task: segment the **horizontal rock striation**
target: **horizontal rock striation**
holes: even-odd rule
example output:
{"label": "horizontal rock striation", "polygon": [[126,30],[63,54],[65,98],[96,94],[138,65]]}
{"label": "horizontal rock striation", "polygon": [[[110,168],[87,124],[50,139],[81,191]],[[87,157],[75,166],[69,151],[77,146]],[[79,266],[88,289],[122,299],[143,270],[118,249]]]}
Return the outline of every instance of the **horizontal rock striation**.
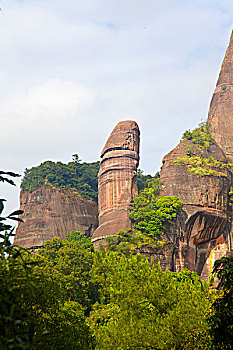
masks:
{"label": "horizontal rock striation", "polygon": [[96,248],[100,243],[104,244],[104,240],[106,237],[115,235],[120,229],[126,229],[131,228],[131,223],[128,217],[128,213],[131,202],[133,198],[137,193],[136,178],[139,159],[139,128],[136,122],[132,121],[124,121],[117,124],[106,143],[101,153],[101,157],[100,168],[98,176],[98,198],[99,220],[99,226],[93,235],[92,240]]}
{"label": "horizontal rock striation", "polygon": [[66,235],[74,231],[80,231],[89,236],[92,234],[98,225],[98,218],[97,205],[94,201],[85,199],[79,196],[76,191],[57,188],[47,188],[43,186],[31,193],[21,191],[20,196],[20,209],[24,211],[24,213],[21,217],[24,221],[23,223],[19,223],[16,233],[14,243],[25,248],[37,248],[43,246],[46,240],[50,240],[55,237],[60,237],[65,240]]}

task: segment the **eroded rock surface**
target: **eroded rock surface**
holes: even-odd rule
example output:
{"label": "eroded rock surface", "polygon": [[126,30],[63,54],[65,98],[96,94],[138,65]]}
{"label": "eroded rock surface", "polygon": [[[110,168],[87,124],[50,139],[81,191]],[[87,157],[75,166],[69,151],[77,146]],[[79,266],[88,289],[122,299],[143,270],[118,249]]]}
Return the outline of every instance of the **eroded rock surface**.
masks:
{"label": "eroded rock surface", "polygon": [[224,58],[219,76],[209,109],[208,120],[211,124],[212,135],[217,143],[222,149],[231,163],[233,163],[233,96],[233,32],[232,32],[229,45]]}
{"label": "eroded rock surface", "polygon": [[66,235],[74,231],[80,231],[88,235],[92,235],[98,224],[98,219],[97,204],[93,201],[82,198],[75,191],[56,188],[50,188],[42,187],[31,193],[21,191],[20,198],[20,209],[24,210],[24,214],[20,217],[25,221],[20,223],[16,231],[14,243],[25,248],[37,248],[43,246],[46,240],[50,240],[55,237],[60,237],[65,240]]}
{"label": "eroded rock surface", "polygon": [[[208,121],[211,125],[211,133],[214,141],[207,150],[199,150],[189,139],[182,142],[164,157],[160,178],[163,184],[163,189],[161,195],[177,196],[184,204],[182,212],[176,222],[171,225],[167,233],[168,238],[170,242],[164,251],[166,256],[164,267],[178,271],[185,267],[197,272],[204,279],[208,279],[212,269],[214,261],[231,252],[232,248],[231,244],[232,240],[232,207],[229,206],[229,192],[231,184],[231,172],[229,167],[221,170],[221,175],[216,176],[212,175],[202,176],[189,172],[187,166],[178,166],[174,164],[174,160],[180,157],[186,157],[189,146],[194,150],[196,155],[205,158],[212,158],[222,161],[228,161],[233,164],[233,32],[229,44],[221,69],[215,90],[212,99],[209,110]],[[155,257],[160,256],[160,252],[155,253]]]}
{"label": "eroded rock surface", "polygon": [[98,247],[99,243],[104,243],[104,238],[115,235],[120,229],[124,230],[131,227],[131,223],[128,217],[128,213],[131,202],[133,198],[137,193],[136,178],[139,159],[139,128],[136,122],[132,121],[122,121],[116,125],[105,145],[101,153],[101,157],[100,168],[98,176],[98,197],[99,219],[99,226],[92,237],[95,247]]}
{"label": "eroded rock surface", "polygon": [[[214,157],[215,159],[224,160],[224,154],[220,148],[214,142],[207,151],[200,151],[191,141],[185,140],[164,157],[162,166],[160,179],[163,185],[161,195],[177,196],[184,204],[182,212],[180,215],[179,223],[170,228],[169,238],[173,244],[173,249],[172,262],[174,271],[179,271],[183,268],[187,268],[193,271],[195,271],[205,279],[207,279],[212,268],[213,260],[209,259],[213,250],[216,250],[219,244],[223,244],[227,245],[230,229],[229,219],[231,215],[230,209],[228,206],[228,195],[231,183],[231,173],[228,168],[221,170],[222,176],[200,176],[193,174],[189,171],[187,166],[179,166],[174,164],[175,159],[186,156],[187,146],[192,147],[197,155],[201,153],[204,158]],[[168,257],[168,269],[171,264],[170,259],[172,258]],[[224,248],[222,255],[226,253]],[[171,238],[171,231],[173,235]]]}

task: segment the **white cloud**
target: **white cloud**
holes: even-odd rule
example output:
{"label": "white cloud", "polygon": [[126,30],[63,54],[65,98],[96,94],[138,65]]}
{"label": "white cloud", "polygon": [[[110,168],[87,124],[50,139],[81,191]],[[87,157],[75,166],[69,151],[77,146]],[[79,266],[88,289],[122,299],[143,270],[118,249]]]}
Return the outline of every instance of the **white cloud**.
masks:
{"label": "white cloud", "polygon": [[73,153],[77,153],[86,161],[97,160],[101,150],[110,132],[117,122],[124,119],[134,119],[138,121],[141,129],[141,167],[147,171],[154,172],[158,170],[162,158],[179,140],[184,130],[194,127],[207,114],[208,106],[232,27],[233,7],[232,0],[199,0],[193,1],[116,0],[8,0],[1,3],[5,16],[0,18],[0,102],[1,142],[0,153],[2,168],[22,172],[24,168],[38,164],[47,159],[68,161]]}
{"label": "white cloud", "polygon": [[84,112],[85,108],[91,105],[95,96],[91,90],[72,81],[64,81],[60,79],[50,79],[40,86],[33,86],[26,91],[17,91],[18,93],[13,96],[9,96],[2,107],[2,117],[12,123],[10,125],[16,133],[16,129],[21,126],[35,129],[40,132],[47,128],[52,128],[55,122],[57,126],[78,113]]}

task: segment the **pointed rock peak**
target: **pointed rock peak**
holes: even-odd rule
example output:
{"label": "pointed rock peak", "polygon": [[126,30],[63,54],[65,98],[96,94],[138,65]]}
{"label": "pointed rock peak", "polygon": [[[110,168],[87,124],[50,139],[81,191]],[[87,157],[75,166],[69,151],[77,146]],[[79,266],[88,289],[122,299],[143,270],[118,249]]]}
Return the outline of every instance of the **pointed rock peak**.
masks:
{"label": "pointed rock peak", "polygon": [[233,84],[233,31],[232,31],[229,44],[223,61],[219,76],[216,86],[218,87],[219,85],[226,84]]}
{"label": "pointed rock peak", "polygon": [[210,106],[208,117],[208,120],[211,125],[212,136],[218,145],[224,152],[228,160],[233,164],[233,32],[232,32],[229,45],[224,58],[215,91],[214,91]]}

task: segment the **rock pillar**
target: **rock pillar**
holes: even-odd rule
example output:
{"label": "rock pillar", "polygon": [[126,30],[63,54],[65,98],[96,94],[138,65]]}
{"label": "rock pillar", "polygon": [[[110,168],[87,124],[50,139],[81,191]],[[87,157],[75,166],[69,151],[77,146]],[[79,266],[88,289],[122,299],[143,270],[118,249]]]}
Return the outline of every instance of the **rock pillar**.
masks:
{"label": "rock pillar", "polygon": [[126,229],[131,228],[131,223],[128,217],[129,208],[132,200],[137,193],[136,178],[139,159],[139,128],[136,122],[132,121],[122,121],[116,125],[102,151],[101,156],[100,168],[98,176],[98,198],[99,220],[99,226],[92,236],[92,240],[97,249],[100,243],[104,244],[104,239],[109,236],[113,236],[121,229]]}

